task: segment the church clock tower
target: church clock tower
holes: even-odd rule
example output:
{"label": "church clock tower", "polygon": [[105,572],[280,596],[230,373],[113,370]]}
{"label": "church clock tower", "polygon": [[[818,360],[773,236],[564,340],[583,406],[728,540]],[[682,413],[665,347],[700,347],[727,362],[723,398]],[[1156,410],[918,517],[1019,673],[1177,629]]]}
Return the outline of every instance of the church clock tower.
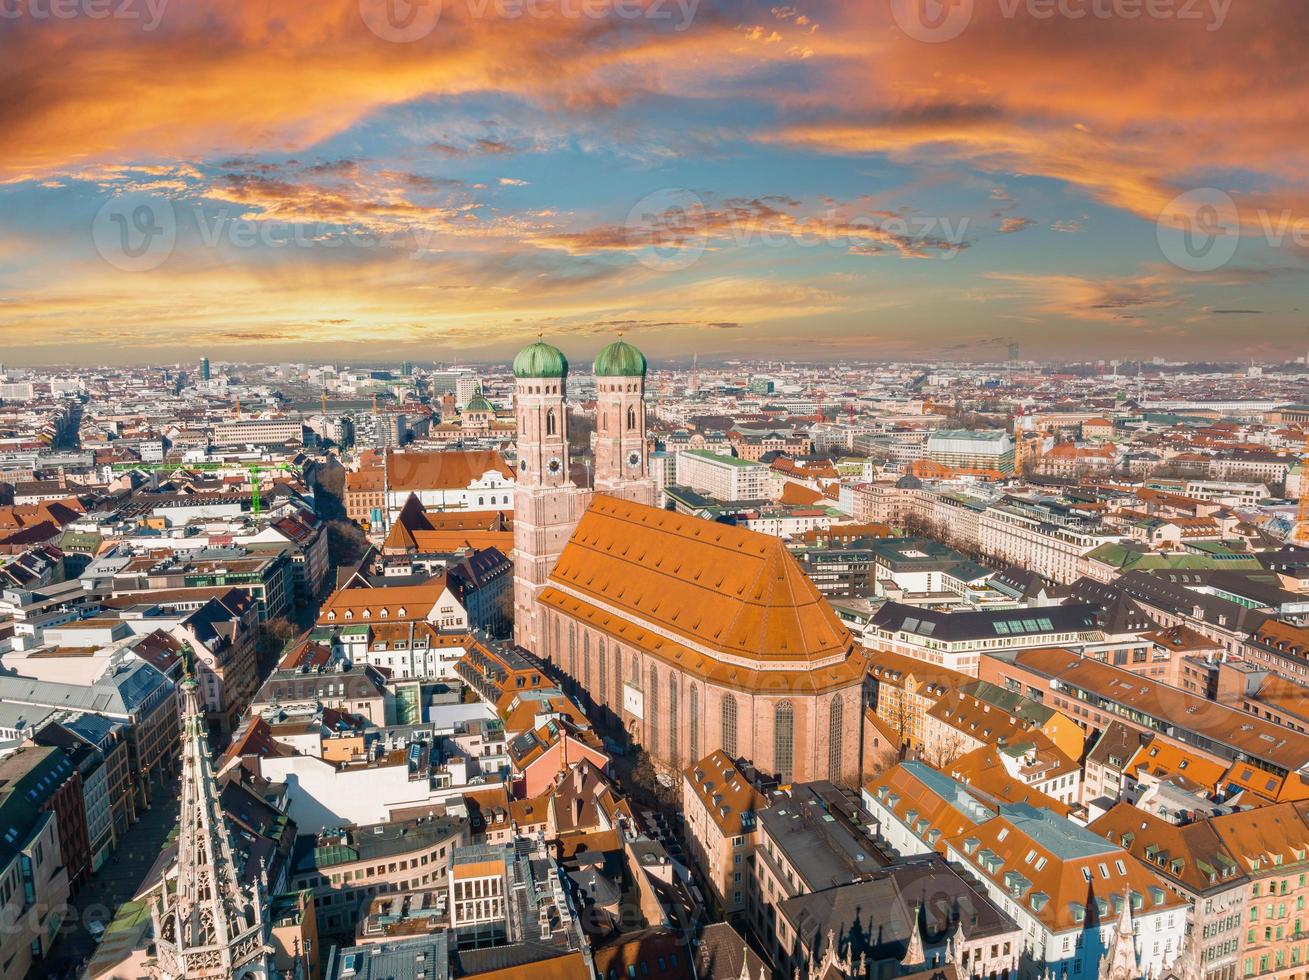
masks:
{"label": "church clock tower", "polygon": [[566,403],[567,359],[557,348],[538,340],[518,353],[513,362],[517,432],[517,458],[515,478],[514,559],[515,642],[539,655],[550,657],[536,599],[589,500],[590,492],[573,486],[569,476]]}
{"label": "church clock tower", "polygon": [[636,347],[620,339],[601,350],[594,363],[597,392],[596,454],[595,485],[598,491],[643,504],[654,505],[655,483],[650,475],[646,435],[645,379],[647,371],[647,360]]}

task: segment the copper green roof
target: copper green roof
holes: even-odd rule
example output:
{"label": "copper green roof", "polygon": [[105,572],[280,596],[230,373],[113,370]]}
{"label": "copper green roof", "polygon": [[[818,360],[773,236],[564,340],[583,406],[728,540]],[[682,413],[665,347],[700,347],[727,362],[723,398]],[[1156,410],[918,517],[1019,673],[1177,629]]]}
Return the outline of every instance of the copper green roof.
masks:
{"label": "copper green roof", "polygon": [[568,362],[562,351],[540,340],[522,349],[515,357],[511,367],[516,378],[564,378],[568,371]]}
{"label": "copper green roof", "polygon": [[634,346],[620,339],[610,344],[600,351],[594,362],[594,375],[604,377],[644,377],[647,371],[647,363],[643,354]]}

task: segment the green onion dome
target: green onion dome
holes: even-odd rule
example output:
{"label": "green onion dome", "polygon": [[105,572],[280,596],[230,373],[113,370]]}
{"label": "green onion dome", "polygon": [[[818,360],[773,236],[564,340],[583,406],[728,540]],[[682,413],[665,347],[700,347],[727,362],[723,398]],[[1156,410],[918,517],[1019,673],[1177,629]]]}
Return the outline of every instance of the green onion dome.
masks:
{"label": "green onion dome", "polygon": [[513,358],[512,369],[515,377],[519,379],[541,378],[560,379],[566,377],[569,365],[563,353],[553,346],[539,340],[523,349]]}
{"label": "green onion dome", "polygon": [[597,356],[594,363],[594,375],[601,377],[644,377],[647,372],[647,363],[643,354],[634,346],[621,339],[606,346]]}

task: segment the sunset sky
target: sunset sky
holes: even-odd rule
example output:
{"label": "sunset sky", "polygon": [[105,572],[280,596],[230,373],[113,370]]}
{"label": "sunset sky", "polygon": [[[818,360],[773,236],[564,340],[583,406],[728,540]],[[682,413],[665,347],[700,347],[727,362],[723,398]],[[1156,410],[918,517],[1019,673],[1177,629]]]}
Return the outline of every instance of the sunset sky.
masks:
{"label": "sunset sky", "polygon": [[[870,0],[790,6],[689,0],[174,0],[57,0],[3,0],[0,24],[0,361],[104,363],[212,359],[475,360],[501,357],[538,332],[582,356],[622,329],[656,359],[689,355],[1001,359],[1009,337],[1030,357],[1301,357],[1309,343],[1309,23],[1300,0],[951,0]],[[1199,248],[1178,229],[1190,220],[1205,232]]]}

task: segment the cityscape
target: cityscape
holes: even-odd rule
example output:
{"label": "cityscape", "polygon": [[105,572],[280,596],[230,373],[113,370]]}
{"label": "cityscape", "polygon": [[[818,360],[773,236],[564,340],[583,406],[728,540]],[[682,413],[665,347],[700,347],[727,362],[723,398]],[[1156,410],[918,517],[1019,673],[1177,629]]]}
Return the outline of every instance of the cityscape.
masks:
{"label": "cityscape", "polygon": [[1309,149],[1305,7],[1283,0],[0,0],[0,980],[1309,980]]}
{"label": "cityscape", "polygon": [[531,341],[506,362],[377,366],[199,360],[163,367],[3,367],[0,398],[0,790],[4,977],[146,978],[778,978],[1290,977],[1305,970],[1304,903],[1309,865],[1309,533],[1307,363],[1030,362],[1014,344],[992,363],[709,361],[685,369],[652,363],[634,341],[617,335],[596,352]]}

